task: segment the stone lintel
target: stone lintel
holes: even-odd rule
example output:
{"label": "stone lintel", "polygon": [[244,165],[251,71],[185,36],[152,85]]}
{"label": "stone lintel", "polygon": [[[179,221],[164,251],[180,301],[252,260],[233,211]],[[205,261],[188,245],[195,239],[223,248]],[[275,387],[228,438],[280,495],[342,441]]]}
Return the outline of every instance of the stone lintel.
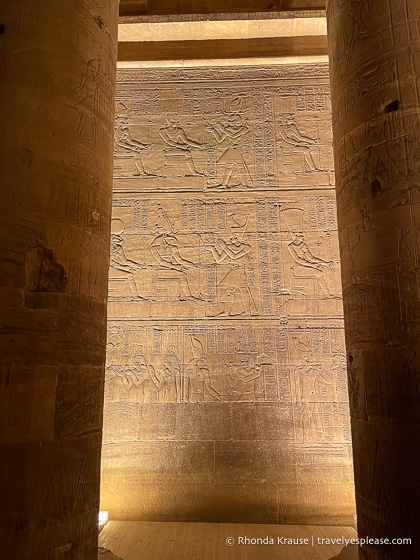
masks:
{"label": "stone lintel", "polygon": [[195,0],[179,0],[174,7],[174,0],[120,0],[120,15],[126,15],[147,14],[152,15],[180,13],[180,14],[215,13],[260,12],[273,12],[282,10],[325,9],[325,0],[203,0],[199,2]]}
{"label": "stone lintel", "polygon": [[[140,68],[155,68],[164,67],[183,68],[208,67],[206,66],[217,67],[230,66],[234,64],[237,66],[248,66],[256,63],[255,58],[246,58],[234,59],[228,58],[226,59],[201,59],[179,60],[179,59],[159,61],[138,61],[122,60],[117,63],[117,67],[121,69]],[[258,65],[266,65],[315,64],[328,64],[328,55],[316,55],[314,56],[295,56],[273,57],[262,57],[258,59]]]}
{"label": "stone lintel", "polygon": [[175,41],[149,42],[127,42],[119,43],[118,54],[118,60],[144,60],[189,59],[223,59],[228,52],[231,58],[253,58],[277,56],[327,55],[327,38],[318,36],[302,36],[300,37],[289,37],[261,39],[234,39],[198,41],[187,41],[179,42]]}
{"label": "stone lintel", "polygon": [[125,23],[119,25],[119,43],[137,41],[146,42],[197,41],[247,39],[268,39],[288,37],[313,36],[326,36],[326,20],[324,16],[309,18],[286,18],[270,20],[247,20],[203,21],[148,23]]}
{"label": "stone lintel", "polygon": [[271,20],[301,18],[311,18],[326,17],[326,13],[325,9],[304,9],[300,10],[277,11],[265,12],[255,12],[217,13],[172,14],[150,15],[142,14],[138,13],[130,15],[120,15],[119,20],[119,24],[132,23],[148,23],[183,22],[218,21],[253,20]]}

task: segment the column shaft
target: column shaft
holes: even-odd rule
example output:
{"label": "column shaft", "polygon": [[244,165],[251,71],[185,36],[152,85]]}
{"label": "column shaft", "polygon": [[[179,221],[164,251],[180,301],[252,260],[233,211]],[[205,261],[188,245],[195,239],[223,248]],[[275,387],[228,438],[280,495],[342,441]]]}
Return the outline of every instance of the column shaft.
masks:
{"label": "column shaft", "polygon": [[112,180],[112,159],[118,2],[101,0],[2,0],[0,8],[0,307],[0,545],[2,558],[9,560],[57,559],[92,560],[97,557],[97,522],[106,328],[107,281]]}
{"label": "column shaft", "polygon": [[330,0],[327,9],[332,89],[333,125],[346,335],[359,537],[412,538],[412,545],[369,545],[360,550],[360,559],[412,559],[420,555],[420,292],[419,288],[420,160],[419,80],[420,70],[420,8],[417,0]]}

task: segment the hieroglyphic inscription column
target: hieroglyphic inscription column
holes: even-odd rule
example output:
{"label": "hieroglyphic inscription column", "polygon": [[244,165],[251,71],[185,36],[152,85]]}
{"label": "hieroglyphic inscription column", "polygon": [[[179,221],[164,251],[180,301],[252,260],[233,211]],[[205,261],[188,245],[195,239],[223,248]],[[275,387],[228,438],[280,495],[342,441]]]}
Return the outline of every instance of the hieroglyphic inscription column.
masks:
{"label": "hieroglyphic inscription column", "polygon": [[417,540],[410,546],[369,546],[360,550],[362,559],[407,559],[419,556],[420,513],[418,483],[420,472],[420,352],[419,237],[420,215],[420,124],[419,120],[420,24],[420,7],[417,0],[380,0],[375,2],[356,0],[330,0],[328,7],[334,134],[339,224],[353,438],[359,534],[374,537],[410,537]]}
{"label": "hieroglyphic inscription column", "polygon": [[0,308],[0,532],[1,556],[6,559],[29,560],[33,558],[87,560],[97,557],[97,524],[105,346],[109,227],[111,202],[113,130],[118,2],[102,0],[66,0],[60,1],[2,0],[0,10]]}

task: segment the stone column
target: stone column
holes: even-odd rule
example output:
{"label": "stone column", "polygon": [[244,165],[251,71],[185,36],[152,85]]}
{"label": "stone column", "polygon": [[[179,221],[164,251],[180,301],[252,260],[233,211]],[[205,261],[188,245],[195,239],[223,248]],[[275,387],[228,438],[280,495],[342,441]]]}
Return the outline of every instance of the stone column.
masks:
{"label": "stone column", "polygon": [[352,424],[359,537],[396,538],[412,537],[413,545],[366,546],[359,550],[361,559],[413,559],[420,555],[420,296],[419,292],[420,154],[419,86],[420,82],[420,8],[418,0],[330,0],[327,9],[330,55],[338,211]]}
{"label": "stone column", "polygon": [[97,523],[106,325],[107,280],[112,179],[112,151],[118,0],[1,0],[0,14],[0,326],[0,556],[7,560],[59,559],[92,560],[97,554]]}

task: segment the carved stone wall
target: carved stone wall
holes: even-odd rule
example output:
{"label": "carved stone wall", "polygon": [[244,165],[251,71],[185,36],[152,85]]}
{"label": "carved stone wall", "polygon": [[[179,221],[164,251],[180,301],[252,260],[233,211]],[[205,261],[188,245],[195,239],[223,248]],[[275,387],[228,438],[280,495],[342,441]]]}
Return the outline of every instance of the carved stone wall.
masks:
{"label": "carved stone wall", "polygon": [[113,518],[265,522],[342,522],[354,513],[345,357],[333,173],[329,79],[326,65],[264,67],[126,70],[118,72],[115,139],[115,178],[109,298],[108,355],[102,486],[102,506]]}

